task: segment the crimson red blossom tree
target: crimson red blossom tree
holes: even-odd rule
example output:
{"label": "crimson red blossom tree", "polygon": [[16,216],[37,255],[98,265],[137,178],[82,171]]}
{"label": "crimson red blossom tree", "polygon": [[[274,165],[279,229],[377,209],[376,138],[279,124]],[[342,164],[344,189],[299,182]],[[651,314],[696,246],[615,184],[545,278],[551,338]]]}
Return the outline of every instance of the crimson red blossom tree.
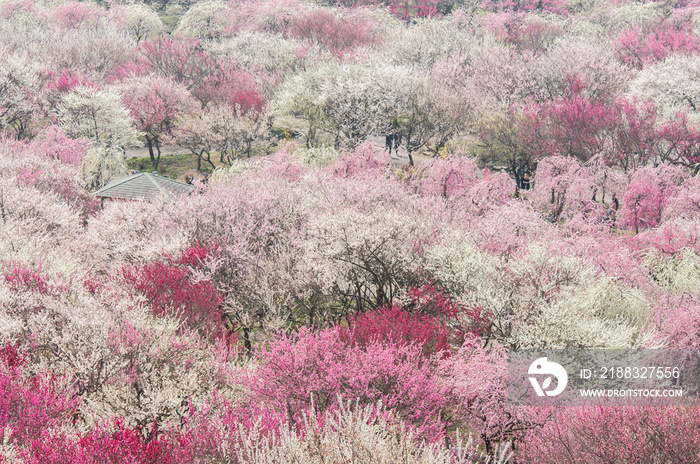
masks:
{"label": "crimson red blossom tree", "polygon": [[216,253],[207,247],[195,246],[185,250],[177,259],[170,258],[163,262],[157,262],[133,268],[123,268],[122,273],[125,282],[147,298],[155,315],[162,316],[169,314],[182,319],[184,324],[193,330],[197,330],[205,337],[225,338],[234,328],[226,319],[220,308],[223,298],[208,281],[194,281],[191,269],[200,269],[210,253]]}

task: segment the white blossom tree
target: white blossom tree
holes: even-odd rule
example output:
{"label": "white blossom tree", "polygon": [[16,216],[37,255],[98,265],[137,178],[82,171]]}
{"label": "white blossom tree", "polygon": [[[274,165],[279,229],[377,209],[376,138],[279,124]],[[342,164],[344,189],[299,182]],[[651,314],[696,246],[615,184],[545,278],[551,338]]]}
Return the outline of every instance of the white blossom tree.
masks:
{"label": "white blossom tree", "polygon": [[112,178],[126,172],[124,157],[126,147],[136,143],[140,134],[134,127],[134,122],[128,110],[122,102],[122,97],[117,93],[108,89],[100,90],[80,85],[64,96],[58,110],[59,125],[72,138],[84,138],[93,142],[93,148],[83,161],[87,184],[92,188],[100,188]]}
{"label": "white blossom tree", "polygon": [[225,2],[218,0],[212,0],[193,4],[182,18],[179,23],[175,33],[180,34],[199,39],[215,39],[220,37],[223,33],[229,21],[229,7]]}
{"label": "white blossom tree", "polygon": [[165,31],[165,26],[156,12],[149,5],[138,3],[122,6],[123,12],[123,24],[126,29],[136,41],[137,44],[144,40],[157,37]]}
{"label": "white blossom tree", "polygon": [[700,116],[700,56],[685,56],[673,55],[662,61],[645,67],[631,84],[630,94],[644,100],[654,101],[664,119],[670,119],[679,111],[685,112],[692,120],[697,121]]}
{"label": "white blossom tree", "polygon": [[39,63],[35,62],[26,53],[12,52],[5,50],[0,58],[0,131],[7,131],[17,138],[27,138],[34,135],[33,123],[44,111],[43,95],[42,91],[46,78],[42,75]]}

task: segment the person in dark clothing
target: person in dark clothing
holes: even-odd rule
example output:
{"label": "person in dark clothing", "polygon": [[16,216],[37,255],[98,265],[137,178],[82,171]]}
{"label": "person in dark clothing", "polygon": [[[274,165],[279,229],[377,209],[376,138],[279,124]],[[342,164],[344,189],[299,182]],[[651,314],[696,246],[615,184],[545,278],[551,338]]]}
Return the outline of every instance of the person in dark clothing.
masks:
{"label": "person in dark clothing", "polygon": [[395,155],[399,154],[398,153],[398,149],[401,143],[402,135],[401,132],[390,134],[385,136],[385,149],[391,154],[393,149]]}

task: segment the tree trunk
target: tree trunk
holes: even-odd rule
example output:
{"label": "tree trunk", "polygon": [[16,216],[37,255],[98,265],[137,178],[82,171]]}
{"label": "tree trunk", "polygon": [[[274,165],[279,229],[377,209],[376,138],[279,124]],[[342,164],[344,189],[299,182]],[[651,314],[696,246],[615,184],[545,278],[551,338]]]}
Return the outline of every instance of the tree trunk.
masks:
{"label": "tree trunk", "polygon": [[315,141],[315,129],[314,124],[310,121],[307,137],[306,144],[306,148],[311,148]]}
{"label": "tree trunk", "polygon": [[248,353],[252,353],[252,344],[250,338],[250,329],[246,327],[245,327],[241,330],[243,330],[244,346],[246,349]]}
{"label": "tree trunk", "polygon": [[156,165],[156,162],[153,149],[153,139],[152,139],[148,136],[146,136],[147,146],[148,144],[150,158],[152,165]]}
{"label": "tree trunk", "polygon": [[156,137],[154,140],[157,152],[157,157],[154,166],[157,173],[158,169],[158,168],[161,156],[161,151],[158,138]]}

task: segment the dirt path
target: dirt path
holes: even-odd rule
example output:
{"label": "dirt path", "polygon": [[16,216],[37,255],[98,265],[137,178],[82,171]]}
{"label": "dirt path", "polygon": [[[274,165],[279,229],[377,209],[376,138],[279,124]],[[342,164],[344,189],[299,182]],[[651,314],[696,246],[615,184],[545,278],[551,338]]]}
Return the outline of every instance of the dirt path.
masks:
{"label": "dirt path", "polygon": [[[142,147],[140,148],[132,148],[126,149],[126,153],[125,157],[127,160],[139,158],[145,158],[150,157],[148,147]],[[184,154],[190,153],[189,148],[184,146],[165,146],[161,148],[161,156],[179,155]]]}

